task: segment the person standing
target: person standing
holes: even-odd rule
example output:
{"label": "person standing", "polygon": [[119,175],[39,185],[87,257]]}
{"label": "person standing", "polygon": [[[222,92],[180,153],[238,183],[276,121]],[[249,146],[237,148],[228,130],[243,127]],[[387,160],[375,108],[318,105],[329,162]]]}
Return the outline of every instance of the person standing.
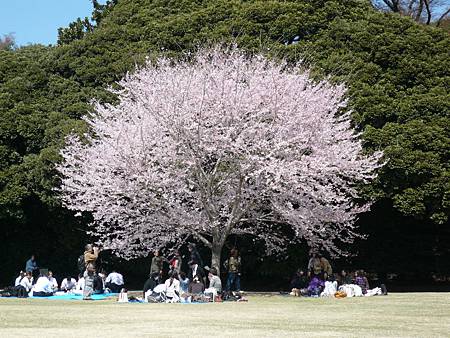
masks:
{"label": "person standing", "polygon": [[320,263],[324,277],[324,280],[326,280],[332,277],[332,269],[331,265],[328,260],[328,259],[325,258],[323,254],[321,255],[320,256]]}
{"label": "person standing", "polygon": [[163,279],[162,280],[163,268],[163,264],[166,259],[164,257],[160,256],[160,254],[159,250],[155,250],[153,254],[154,254],[154,257],[152,258],[150,270],[150,276],[154,275],[156,272],[158,275],[158,280],[157,278],[158,283],[162,283]]}
{"label": "person standing", "polygon": [[316,276],[320,278],[321,279],[323,279],[322,272],[323,272],[322,268],[322,264],[319,256],[317,252],[312,252],[311,257],[309,260],[308,265],[308,277],[312,278]]}
{"label": "person standing", "polygon": [[180,254],[178,250],[175,250],[172,258],[169,262],[170,268],[170,273],[176,272],[179,275],[181,271],[182,259]]}
{"label": "person standing", "polygon": [[95,267],[92,263],[88,263],[86,267],[86,271],[84,273],[84,281],[83,296],[83,300],[89,300],[93,299],[91,297],[94,292],[95,271]]}
{"label": "person standing", "polygon": [[84,257],[85,265],[87,268],[88,264],[92,264],[94,268],[95,268],[98,257],[100,250],[97,246],[93,246],[92,244],[87,244],[85,248]]}
{"label": "person standing", "polygon": [[188,250],[190,254],[190,259],[188,263],[190,266],[191,264],[191,263],[195,261],[198,264],[203,268],[204,267],[202,258],[201,257],[194,243],[189,243],[188,246]]}
{"label": "person standing", "polygon": [[236,291],[240,292],[240,279],[241,259],[238,250],[234,248],[231,250],[229,260],[225,261],[224,265],[227,270],[227,280],[225,290],[228,292],[232,291],[233,285],[235,290]]}
{"label": "person standing", "polygon": [[31,272],[34,281],[36,281],[39,276],[39,268],[34,254],[32,254],[30,258],[26,263],[25,272]]}

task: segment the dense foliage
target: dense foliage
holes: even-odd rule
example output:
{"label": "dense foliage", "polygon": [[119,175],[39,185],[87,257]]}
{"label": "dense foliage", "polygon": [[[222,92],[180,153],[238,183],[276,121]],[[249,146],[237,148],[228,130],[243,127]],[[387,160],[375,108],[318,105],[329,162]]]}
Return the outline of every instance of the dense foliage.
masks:
{"label": "dense foliage", "polygon": [[[392,228],[403,229],[396,237],[401,241],[401,233],[414,228],[417,240],[425,234],[434,233],[431,239],[421,244],[422,251],[430,257],[449,255],[448,222],[450,203],[449,156],[449,62],[450,39],[447,33],[437,28],[422,26],[405,17],[375,11],[368,1],[306,0],[301,1],[213,0],[120,0],[111,2],[105,7],[97,6],[92,27],[82,23],[72,25],[74,32],[63,30],[57,47],[31,46],[0,51],[0,221],[10,245],[1,249],[16,248],[18,241],[28,243],[20,247],[20,258],[26,258],[25,250],[38,250],[44,257],[57,244],[41,242],[42,234],[59,239],[62,249],[67,251],[78,244],[67,234],[80,235],[75,229],[84,226],[83,220],[77,221],[58,204],[52,189],[57,183],[53,170],[64,135],[73,130],[83,131],[85,127],[78,119],[89,111],[88,101],[93,97],[104,101],[112,99],[103,89],[144,61],[162,54],[178,57],[204,43],[234,41],[240,46],[252,51],[264,51],[275,58],[284,57],[291,61],[303,60],[314,67],[314,76],[321,77],[327,75],[348,84],[350,101],[355,125],[362,130],[367,151],[382,149],[389,161],[368,193],[378,197],[385,207],[368,217],[393,222],[389,215],[396,215]],[[378,225],[374,222],[368,232],[380,239],[394,232],[376,233]],[[440,266],[431,264],[428,271],[439,270]],[[8,264],[8,271],[19,268]],[[408,228],[403,224],[416,224]]]}

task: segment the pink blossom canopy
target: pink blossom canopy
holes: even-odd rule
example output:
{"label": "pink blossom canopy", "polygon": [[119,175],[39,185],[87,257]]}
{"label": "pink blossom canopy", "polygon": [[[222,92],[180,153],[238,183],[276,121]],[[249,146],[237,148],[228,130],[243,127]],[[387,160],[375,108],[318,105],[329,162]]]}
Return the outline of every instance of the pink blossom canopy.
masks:
{"label": "pink blossom canopy", "polygon": [[[286,241],[304,240],[312,247],[319,247],[333,254],[343,254],[342,243],[352,242],[357,235],[354,224],[358,213],[367,210],[368,204],[353,203],[358,197],[356,185],[367,182],[375,176],[381,154],[363,155],[361,143],[351,127],[350,113],[343,113],[345,89],[343,85],[335,86],[325,81],[316,83],[298,66],[290,67],[284,62],[271,61],[262,56],[249,56],[235,48],[228,50],[217,48],[200,51],[189,61],[175,63],[166,59],[147,64],[119,82],[123,90],[117,92],[120,102],[116,105],[95,103],[96,114],[86,119],[92,132],[83,140],[71,135],[62,153],[64,160],[58,169],[62,175],[61,195],[68,209],[91,212],[94,220],[90,231],[100,242],[125,258],[146,255],[150,249],[167,245],[177,245],[191,235],[211,247],[222,247],[229,234],[248,234],[265,241],[268,252],[284,249]],[[286,229],[281,231],[281,225],[291,228],[291,236]]]}

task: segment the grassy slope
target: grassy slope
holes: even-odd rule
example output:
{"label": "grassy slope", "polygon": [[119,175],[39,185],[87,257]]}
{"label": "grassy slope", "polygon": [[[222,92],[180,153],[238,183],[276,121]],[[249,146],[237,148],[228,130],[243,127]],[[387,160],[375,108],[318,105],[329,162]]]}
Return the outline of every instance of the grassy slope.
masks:
{"label": "grassy slope", "polygon": [[277,296],[267,297],[260,296],[249,297],[249,303],[233,303],[194,305],[172,304],[118,304],[112,301],[84,302],[76,302],[41,300],[0,299],[0,337],[20,336],[25,337],[53,336],[68,337],[102,337],[131,336],[136,337],[149,336],[168,337],[182,335],[191,337],[196,336],[237,336],[246,337],[283,336],[296,337],[301,336],[348,337],[384,336],[401,337],[442,337],[450,335],[450,293],[409,293],[407,294],[391,294],[387,297],[340,299],[302,299]]}

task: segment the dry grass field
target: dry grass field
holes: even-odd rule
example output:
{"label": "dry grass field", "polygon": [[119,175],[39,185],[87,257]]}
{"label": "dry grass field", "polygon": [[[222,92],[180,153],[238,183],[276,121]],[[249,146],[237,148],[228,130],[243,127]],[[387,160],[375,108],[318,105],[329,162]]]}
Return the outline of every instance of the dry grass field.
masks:
{"label": "dry grass field", "polygon": [[120,304],[112,300],[84,302],[80,301],[64,301],[40,299],[0,299],[0,337],[172,337],[176,336],[193,337],[442,337],[450,337],[450,293],[399,293],[369,298],[329,299],[307,298],[292,298],[285,296],[248,296],[249,301],[239,303],[231,302],[211,304]]}

